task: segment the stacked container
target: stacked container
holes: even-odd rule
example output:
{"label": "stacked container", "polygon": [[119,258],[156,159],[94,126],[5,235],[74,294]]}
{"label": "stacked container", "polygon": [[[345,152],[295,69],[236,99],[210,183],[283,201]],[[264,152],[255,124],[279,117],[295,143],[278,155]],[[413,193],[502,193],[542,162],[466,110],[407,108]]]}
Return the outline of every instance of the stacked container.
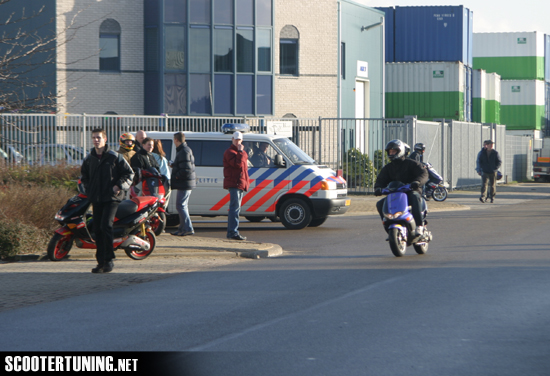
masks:
{"label": "stacked container", "polygon": [[483,70],[473,70],[472,81],[472,121],[482,123],[491,123],[500,124],[501,79],[499,75],[495,73],[487,73]]}
{"label": "stacked container", "polygon": [[[377,8],[385,12],[386,52],[386,83],[392,83],[392,89],[386,88],[386,117],[401,117],[397,114],[415,115],[423,119],[445,118],[471,122],[471,79],[473,59],[472,43],[473,39],[473,12],[463,6],[436,6],[398,7]],[[400,71],[405,79],[415,82],[416,87],[411,87],[409,82],[400,82],[391,75]],[[405,72],[418,72],[424,71],[423,77],[427,80],[423,82]],[[434,77],[434,71],[444,71],[446,75],[442,77]],[[437,98],[437,93],[446,93],[443,97]],[[417,100],[422,97],[428,101],[422,103]],[[405,68],[403,64],[411,64],[411,69]],[[404,63],[394,67],[390,63]],[[391,102],[398,97],[399,103]],[[453,78],[457,81],[450,82]]]}
{"label": "stacked container", "polygon": [[539,32],[509,32],[505,33],[474,33],[474,69],[481,69],[499,74],[502,78],[501,97],[501,123],[506,125],[508,130],[526,130],[539,131],[546,128],[547,116],[545,73],[548,69],[545,62],[546,48],[548,41],[545,35]]}
{"label": "stacked container", "polygon": [[411,115],[415,115],[421,120],[446,119],[453,119],[461,121],[469,120],[466,115],[467,110],[466,82],[470,77],[462,62],[426,62],[422,63],[386,63],[386,118],[401,118]]}

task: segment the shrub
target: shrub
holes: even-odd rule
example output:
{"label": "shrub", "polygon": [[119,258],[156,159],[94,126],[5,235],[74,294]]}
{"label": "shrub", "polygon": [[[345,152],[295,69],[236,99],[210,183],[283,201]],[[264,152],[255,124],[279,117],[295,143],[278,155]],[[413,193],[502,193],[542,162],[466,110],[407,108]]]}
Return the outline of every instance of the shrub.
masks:
{"label": "shrub", "polygon": [[44,166],[12,165],[5,165],[0,165],[0,185],[23,184],[29,184],[41,186],[56,187],[63,187],[76,190],[77,185],[77,181],[80,175],[80,166],[74,166],[60,165],[52,166],[48,165]]}
{"label": "shrub", "polygon": [[19,254],[32,253],[39,250],[45,250],[49,239],[49,235],[47,231],[39,229],[34,226],[22,223],[12,219],[9,219],[0,221],[0,258],[5,259]]}
{"label": "shrub", "polygon": [[343,167],[344,178],[345,178],[350,188],[357,187],[372,187],[376,178],[377,172],[372,163],[368,155],[361,153],[361,151],[355,148],[347,150],[345,157]]}

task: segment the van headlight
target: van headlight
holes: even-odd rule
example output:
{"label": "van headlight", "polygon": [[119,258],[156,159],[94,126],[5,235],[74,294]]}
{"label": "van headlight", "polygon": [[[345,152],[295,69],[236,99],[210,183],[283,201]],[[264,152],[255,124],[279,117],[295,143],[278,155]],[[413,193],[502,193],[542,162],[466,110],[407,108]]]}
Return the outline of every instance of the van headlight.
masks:
{"label": "van headlight", "polygon": [[335,190],[336,188],[336,183],[331,181],[323,180],[321,183],[321,190]]}

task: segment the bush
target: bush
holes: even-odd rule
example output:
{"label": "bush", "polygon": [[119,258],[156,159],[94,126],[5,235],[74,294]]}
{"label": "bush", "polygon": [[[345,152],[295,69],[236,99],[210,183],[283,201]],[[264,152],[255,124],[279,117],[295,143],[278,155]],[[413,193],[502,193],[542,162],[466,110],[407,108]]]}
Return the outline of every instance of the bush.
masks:
{"label": "bush", "polygon": [[40,167],[0,165],[0,258],[11,257],[17,254],[32,253],[45,250],[52,234],[59,226],[53,217],[56,213],[77,191],[77,182],[80,172],[80,168],[71,166],[44,166]]}
{"label": "bush", "polygon": [[363,154],[360,150],[354,148],[348,150],[345,156],[343,167],[344,178],[345,178],[350,188],[359,187],[372,187],[377,175],[377,171],[374,167],[367,154]]}
{"label": "bush", "polygon": [[18,254],[33,253],[38,250],[45,250],[49,239],[49,234],[46,230],[39,229],[34,226],[22,223],[12,219],[0,221],[0,258],[5,259],[14,256]]}

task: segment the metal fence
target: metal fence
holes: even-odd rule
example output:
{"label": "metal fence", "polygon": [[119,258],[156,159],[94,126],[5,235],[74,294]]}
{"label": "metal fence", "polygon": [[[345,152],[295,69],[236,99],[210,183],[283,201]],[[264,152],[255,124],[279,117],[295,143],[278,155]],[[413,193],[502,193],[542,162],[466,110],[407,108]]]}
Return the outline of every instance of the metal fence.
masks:
{"label": "metal fence", "polygon": [[375,178],[380,169],[385,163],[384,147],[389,140],[400,139],[412,146],[419,141],[427,145],[423,161],[429,161],[441,175],[449,188],[456,188],[479,185],[481,180],[475,171],[476,158],[484,139],[492,139],[504,162],[501,171],[508,180],[524,181],[532,176],[532,138],[521,136],[507,136],[505,126],[492,124],[488,125],[444,120],[431,122],[417,120],[414,116],[401,119],[347,119],[329,118],[307,119],[285,118],[207,117],[137,116],[71,114],[0,114],[0,146],[3,150],[16,149],[24,154],[27,146],[41,144],[69,144],[87,150],[91,147],[91,129],[104,128],[107,132],[109,145],[118,148],[118,138],[122,133],[140,130],[173,132],[180,131],[209,132],[220,132],[224,123],[247,123],[255,133],[266,133],[270,122],[290,122],[292,126],[292,139],[298,146],[319,163],[336,170],[347,179],[350,192],[363,193],[372,191]]}

